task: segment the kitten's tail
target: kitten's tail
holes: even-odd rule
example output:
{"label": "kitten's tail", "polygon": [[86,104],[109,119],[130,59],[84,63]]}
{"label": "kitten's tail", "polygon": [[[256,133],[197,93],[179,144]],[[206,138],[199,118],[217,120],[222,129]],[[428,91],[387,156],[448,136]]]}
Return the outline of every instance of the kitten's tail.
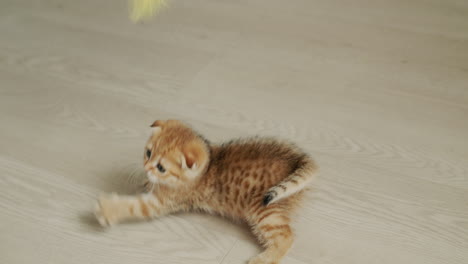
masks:
{"label": "kitten's tail", "polygon": [[318,168],[313,160],[307,157],[305,157],[299,161],[297,166],[295,170],[287,177],[278,184],[269,189],[265,195],[262,203],[266,206],[267,205],[273,203],[281,199],[289,196],[304,189],[308,183],[310,183],[314,177],[313,177]]}

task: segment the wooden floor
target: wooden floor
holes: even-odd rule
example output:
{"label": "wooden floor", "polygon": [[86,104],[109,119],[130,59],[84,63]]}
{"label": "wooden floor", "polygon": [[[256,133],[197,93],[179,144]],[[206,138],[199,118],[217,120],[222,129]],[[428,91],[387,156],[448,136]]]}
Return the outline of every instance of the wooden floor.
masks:
{"label": "wooden floor", "polygon": [[152,263],[198,263],[227,264],[242,263],[261,251],[247,228],[213,216],[192,214],[179,214],[144,223],[125,224],[106,231],[100,230],[91,214],[93,203],[100,192],[133,192],[140,180],[143,149],[149,126],[155,119],[178,118],[186,121],[214,142],[255,134],[280,136],[295,141],[314,156],[321,168],[319,178],[295,222],[297,239],[284,264],[369,264],[376,263],[447,264],[468,263],[468,2],[463,0],[384,0],[380,1],[296,0],[171,0],[170,7],[149,23],[134,25],[128,21],[126,2],[111,0],[1,0],[0,9],[0,264],[65,263],[69,264]]}

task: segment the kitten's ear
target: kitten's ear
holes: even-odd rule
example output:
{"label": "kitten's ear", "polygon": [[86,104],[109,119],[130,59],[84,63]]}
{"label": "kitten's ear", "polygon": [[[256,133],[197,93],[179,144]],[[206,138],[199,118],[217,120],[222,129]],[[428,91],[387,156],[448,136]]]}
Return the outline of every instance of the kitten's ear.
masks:
{"label": "kitten's ear", "polygon": [[163,124],[164,126],[164,121],[158,120],[157,120],[150,126],[151,128],[151,132],[152,134],[159,133],[162,129]]}
{"label": "kitten's ear", "polygon": [[155,120],[157,121],[154,121],[152,125],[150,127],[154,128],[157,127],[162,127],[164,125],[164,121],[160,120]]}
{"label": "kitten's ear", "polygon": [[183,169],[189,168],[187,169],[195,170],[201,167],[204,167],[208,160],[208,154],[205,146],[199,142],[194,142],[196,143],[191,143],[186,146],[181,157],[181,165]]}

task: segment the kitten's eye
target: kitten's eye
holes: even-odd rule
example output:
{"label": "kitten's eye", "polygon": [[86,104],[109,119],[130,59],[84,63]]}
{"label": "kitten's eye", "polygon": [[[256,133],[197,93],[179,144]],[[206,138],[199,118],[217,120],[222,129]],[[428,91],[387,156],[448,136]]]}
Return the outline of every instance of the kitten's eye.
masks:
{"label": "kitten's eye", "polygon": [[151,157],[151,150],[148,149],[146,152],[146,155],[148,159]]}
{"label": "kitten's eye", "polygon": [[156,167],[157,167],[158,170],[162,173],[164,173],[166,171],[164,167],[160,164],[158,163]]}

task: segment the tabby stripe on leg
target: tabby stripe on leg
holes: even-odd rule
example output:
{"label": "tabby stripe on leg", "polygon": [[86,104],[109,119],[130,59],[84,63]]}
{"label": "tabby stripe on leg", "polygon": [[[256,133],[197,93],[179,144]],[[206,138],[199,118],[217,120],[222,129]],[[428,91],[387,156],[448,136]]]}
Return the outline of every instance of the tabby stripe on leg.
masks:
{"label": "tabby stripe on leg", "polygon": [[291,236],[292,234],[292,232],[290,231],[286,231],[284,232],[274,233],[270,235],[265,235],[265,239],[267,239],[267,240],[275,238],[281,236],[286,238]]}
{"label": "tabby stripe on leg", "polygon": [[278,230],[285,229],[289,230],[290,229],[289,225],[285,224],[281,225],[271,225],[268,224],[261,226],[258,228],[265,232],[270,232],[274,230]]}
{"label": "tabby stripe on leg", "polygon": [[146,217],[149,217],[150,214],[149,213],[148,207],[146,203],[145,202],[141,197],[139,200],[139,201],[141,209],[142,215]]}
{"label": "tabby stripe on leg", "polygon": [[259,215],[258,223],[259,221],[259,223],[263,221],[266,218],[272,215],[280,212],[281,211],[271,210],[273,211],[268,211],[262,212],[264,213],[260,215],[262,216]]}

